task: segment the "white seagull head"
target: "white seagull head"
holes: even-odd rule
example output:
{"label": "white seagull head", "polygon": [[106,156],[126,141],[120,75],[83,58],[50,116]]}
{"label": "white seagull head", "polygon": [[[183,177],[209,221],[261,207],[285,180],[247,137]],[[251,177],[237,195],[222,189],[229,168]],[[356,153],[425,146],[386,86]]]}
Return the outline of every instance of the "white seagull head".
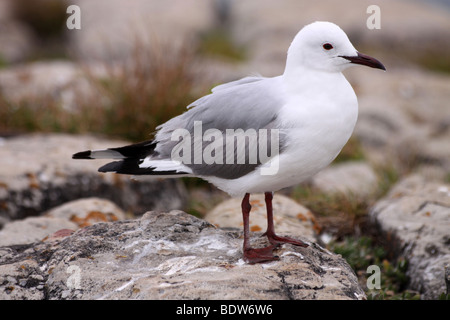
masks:
{"label": "white seagull head", "polygon": [[289,47],[286,68],[286,70],[296,68],[309,69],[328,72],[340,72],[353,65],[358,64],[380,69],[386,70],[382,63],[376,59],[360,53],[356,50],[343,30],[335,24],[330,22],[315,22],[305,26],[302,30],[300,30]]}

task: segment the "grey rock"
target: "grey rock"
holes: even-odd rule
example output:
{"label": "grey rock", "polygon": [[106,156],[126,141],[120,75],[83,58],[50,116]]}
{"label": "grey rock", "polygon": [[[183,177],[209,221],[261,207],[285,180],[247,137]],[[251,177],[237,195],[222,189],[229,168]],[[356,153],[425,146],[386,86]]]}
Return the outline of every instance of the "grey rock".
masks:
{"label": "grey rock", "polygon": [[[217,228],[207,222],[180,211],[165,212],[148,212],[140,219],[101,223],[84,228],[63,239],[20,246],[0,247],[0,299],[216,299],[364,299],[365,295],[358,283],[357,278],[345,260],[313,243],[307,248],[299,248],[287,245],[278,250],[280,261],[263,264],[251,265],[243,263],[241,233]],[[254,246],[263,245],[265,240],[259,237],[252,239]]]}
{"label": "grey rock", "polygon": [[424,174],[433,173],[429,178],[437,177],[436,168],[440,171],[440,176],[444,178],[450,170],[450,155],[449,141],[450,115],[447,108],[447,102],[450,97],[450,78],[434,73],[412,68],[392,70],[385,73],[372,73],[369,81],[365,81],[362,68],[354,68],[348,72],[349,81],[357,87],[360,112],[354,134],[361,144],[366,157],[372,164],[393,166],[400,172],[406,172],[412,168],[427,166],[427,170],[420,172]]}
{"label": "grey rock", "polygon": [[76,230],[78,226],[73,222],[62,218],[40,217],[29,217],[23,220],[8,222],[0,231],[0,246],[15,245],[26,244],[42,240],[46,237],[62,229],[67,229]]}
{"label": "grey rock", "polygon": [[95,3],[88,0],[78,0],[77,4],[83,9],[83,27],[76,32],[69,32],[68,36],[70,43],[70,53],[79,59],[88,60],[98,59],[102,60],[123,58],[132,56],[135,40],[142,46],[149,46],[167,43],[176,46],[195,34],[211,26],[212,9],[209,5],[201,4],[194,0],[176,0],[171,3],[167,3],[158,1],[138,0],[126,3],[121,0],[99,0]]}
{"label": "grey rock", "polygon": [[37,101],[45,104],[50,103],[61,106],[63,109],[68,111],[73,110],[77,111],[80,104],[86,103],[86,101],[98,101],[106,98],[99,93],[98,87],[93,84],[92,79],[104,77],[106,72],[102,64],[98,63],[94,65],[85,64],[81,65],[75,62],[59,60],[53,60],[51,61],[38,61],[9,67],[0,71],[0,89],[3,98],[13,104],[20,104],[24,102],[28,102],[27,106],[33,108],[33,102]]}
{"label": "grey rock", "polygon": [[120,220],[124,220],[126,216],[125,212],[114,203],[109,200],[92,197],[93,198],[87,198],[71,201],[54,208],[45,213],[45,217],[52,217],[64,219],[76,223],[78,227],[84,227],[100,222],[107,222]]}
{"label": "grey rock", "polygon": [[446,294],[449,295],[450,293],[450,264],[447,264],[445,267],[445,276],[446,290]]}
{"label": "grey rock", "polygon": [[101,174],[96,171],[106,161],[90,160],[83,161],[70,159],[73,153],[84,150],[118,146],[125,145],[126,141],[115,141],[87,136],[82,136],[63,134],[31,134],[12,138],[2,139],[0,145],[0,217],[5,221],[16,219],[22,219],[28,216],[37,215],[60,204],[76,199],[94,196],[111,200],[124,210],[132,212],[144,212],[148,210],[178,209],[184,207],[186,192],[183,184],[178,180],[171,180],[141,179],[137,181],[127,176],[112,174]]}
{"label": "grey rock", "polygon": [[407,259],[409,263],[407,274],[410,278],[409,288],[420,292],[423,299],[435,299],[446,291],[445,276],[445,266],[450,263],[449,231],[450,227],[450,185],[437,182],[429,182],[419,176],[413,175],[399,182],[390,192],[386,198],[378,202],[370,211],[370,217],[379,228],[386,239],[389,239],[389,248],[395,256]]}
{"label": "grey rock", "polygon": [[335,164],[323,170],[314,176],[311,180],[311,184],[323,192],[328,193],[341,193],[357,197],[365,197],[369,196],[377,189],[378,183],[378,178],[373,168],[368,163],[364,162],[351,161],[349,162]]}
{"label": "grey rock", "polygon": [[112,202],[108,200],[97,198],[88,198],[71,201],[50,210],[42,216],[34,217],[29,217],[22,220],[18,220],[7,222],[0,231],[0,246],[28,244],[34,242],[47,240],[53,238],[62,232],[63,235],[74,231],[80,228],[91,225],[95,223],[121,220],[125,220],[125,212]]}

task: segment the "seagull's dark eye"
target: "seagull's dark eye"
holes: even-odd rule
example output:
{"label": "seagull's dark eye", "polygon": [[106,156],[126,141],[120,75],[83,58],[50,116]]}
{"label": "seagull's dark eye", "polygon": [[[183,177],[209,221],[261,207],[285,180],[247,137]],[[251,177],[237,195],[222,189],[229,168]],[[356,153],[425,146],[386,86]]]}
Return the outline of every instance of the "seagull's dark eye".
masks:
{"label": "seagull's dark eye", "polygon": [[330,43],[325,43],[324,45],[323,43],[323,47],[325,50],[329,50],[333,49],[333,47]]}

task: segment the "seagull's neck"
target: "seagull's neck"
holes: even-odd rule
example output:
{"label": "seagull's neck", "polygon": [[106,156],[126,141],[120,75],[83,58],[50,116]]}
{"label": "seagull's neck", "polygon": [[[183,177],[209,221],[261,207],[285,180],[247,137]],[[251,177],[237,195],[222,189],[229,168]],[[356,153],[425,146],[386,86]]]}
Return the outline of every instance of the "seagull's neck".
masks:
{"label": "seagull's neck", "polygon": [[288,89],[299,90],[307,84],[309,88],[315,85],[322,87],[325,89],[328,84],[331,85],[339,83],[341,79],[346,82],[344,75],[340,72],[331,72],[313,69],[308,67],[298,66],[294,68],[290,68],[287,66],[284,73],[282,77]]}

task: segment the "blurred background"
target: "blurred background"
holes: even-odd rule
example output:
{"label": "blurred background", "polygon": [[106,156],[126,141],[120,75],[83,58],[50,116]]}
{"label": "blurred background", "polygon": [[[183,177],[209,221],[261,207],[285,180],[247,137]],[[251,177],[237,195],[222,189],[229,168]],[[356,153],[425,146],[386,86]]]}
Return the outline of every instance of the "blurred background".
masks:
{"label": "blurred background", "polygon": [[[139,0],[76,1],[54,0],[3,0],[0,4],[0,66],[3,71],[0,78],[1,101],[10,107],[2,108],[0,130],[3,136],[29,131],[97,132],[133,140],[145,139],[156,125],[180,113],[190,101],[208,92],[213,85],[254,73],[273,77],[283,72],[287,49],[294,36],[304,25],[317,20],[330,20],[343,28],[359,51],[373,54],[388,66],[390,75],[351,69],[348,76],[356,88],[362,91],[362,98],[371,95],[378,96],[377,102],[362,103],[362,108],[369,104],[377,104],[391,107],[393,103],[380,100],[380,91],[383,99],[396,98],[385,96],[395,91],[380,87],[396,77],[396,85],[402,97],[414,100],[416,78],[420,87],[425,88],[426,75],[433,74],[443,77],[450,72],[449,1],[350,1],[338,6],[331,1],[320,1],[313,6],[303,1],[247,1],[243,3],[230,0],[173,1],[168,2]],[[81,29],[69,30],[65,24],[70,15],[66,11],[69,4],[77,4],[81,11]],[[370,4],[377,4],[381,10],[380,29],[369,30],[366,25],[370,15],[366,11]],[[431,105],[409,108],[407,112],[418,118],[429,117],[435,113],[440,122],[446,122]],[[46,113],[52,112],[56,117],[37,115],[44,103]],[[107,110],[114,110],[124,116],[106,115]],[[364,72],[364,79],[360,77],[359,71]],[[77,114],[68,115],[69,110]]]}
{"label": "blurred background", "polygon": [[[315,215],[315,230],[326,244],[356,255],[353,266],[356,270],[367,266],[358,259],[385,261],[389,265],[387,252],[373,237],[362,237],[376,232],[368,221],[368,211],[397,182],[413,173],[432,181],[450,183],[450,1],[380,1],[350,0],[346,1],[252,0],[241,1],[231,0],[0,0],[0,227],[14,220],[41,215],[56,206],[87,196],[96,196],[109,199],[124,210],[126,217],[138,216],[148,210],[182,209],[203,218],[227,196],[213,187],[196,179],[167,182],[129,182],[127,178],[97,175],[96,169],[101,163],[71,161],[72,153],[86,149],[110,147],[148,139],[157,125],[183,112],[188,104],[209,92],[215,85],[256,73],[266,76],[275,76],[283,73],[288,46],[296,34],[304,25],[319,20],[333,21],[344,30],[358,51],[375,57],[384,63],[388,72],[356,67],[344,72],[358,95],[360,114],[355,133],[330,170],[306,183],[283,192],[304,205]],[[81,29],[68,30],[66,23],[70,15],[66,10],[72,3],[80,7]],[[368,30],[367,21],[373,13],[366,13],[370,4],[380,7],[380,29]],[[391,298],[403,290],[405,285],[392,280],[393,289],[384,295]],[[400,265],[391,265],[393,272],[403,273]]]}

